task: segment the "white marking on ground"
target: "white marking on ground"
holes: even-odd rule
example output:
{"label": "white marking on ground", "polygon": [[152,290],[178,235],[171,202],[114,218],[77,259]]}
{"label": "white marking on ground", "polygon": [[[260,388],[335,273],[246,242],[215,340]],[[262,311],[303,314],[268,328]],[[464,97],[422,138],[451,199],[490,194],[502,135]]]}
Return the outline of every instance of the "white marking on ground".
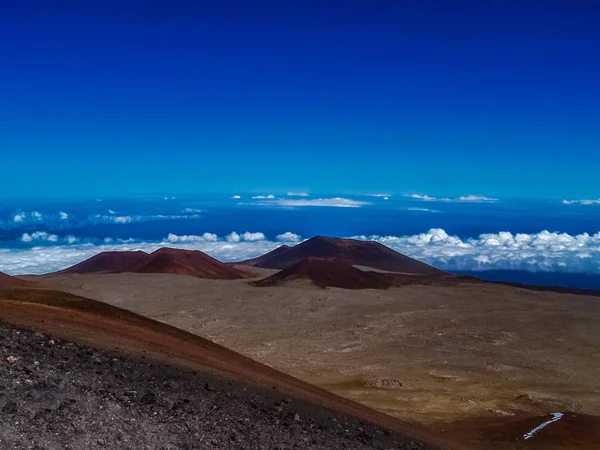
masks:
{"label": "white marking on ground", "polygon": [[553,413],[552,415],[552,419],[548,420],[522,436],[526,440],[531,439],[534,435],[536,433],[547,426],[554,422],[556,422],[562,418],[563,417],[563,413],[557,412],[559,413]]}

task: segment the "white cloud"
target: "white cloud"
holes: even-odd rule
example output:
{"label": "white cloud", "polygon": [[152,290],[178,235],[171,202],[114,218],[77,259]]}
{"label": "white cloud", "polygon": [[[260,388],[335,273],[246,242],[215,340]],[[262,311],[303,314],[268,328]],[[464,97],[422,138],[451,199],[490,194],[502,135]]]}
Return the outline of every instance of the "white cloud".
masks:
{"label": "white cloud", "polygon": [[230,198],[235,199],[241,199],[241,196],[239,195],[234,195]]}
{"label": "white cloud", "polygon": [[305,192],[289,192],[288,191],[287,196],[291,196],[308,197],[309,195],[309,194]]}
{"label": "white cloud", "polygon": [[593,200],[589,199],[583,199],[581,200],[563,200],[563,204],[569,205],[573,204],[590,205],[596,205],[600,204],[600,199]]}
{"label": "white cloud", "polygon": [[369,204],[368,202],[367,202],[337,197],[335,198],[300,199],[281,199],[268,203],[270,205],[274,204],[279,206],[298,207],[354,207],[354,208]]}
{"label": "white cloud", "polygon": [[[38,223],[42,221],[44,217],[39,211],[34,211],[29,213],[20,211],[12,213],[12,226],[20,226],[21,224],[32,223]],[[8,227],[11,228],[10,224]]]}
{"label": "white cloud", "polygon": [[112,215],[116,215],[117,214],[114,210],[110,209],[109,208],[108,213]]}
{"label": "white cloud", "polygon": [[242,241],[250,242],[257,241],[261,241],[267,239],[263,233],[259,232],[251,233],[253,232],[246,232],[241,235],[234,231],[225,237],[226,241],[232,243],[238,243]]}
{"label": "white cloud", "polygon": [[185,208],[184,211],[186,213],[202,213],[203,211],[204,210],[192,208]]}
{"label": "white cloud", "polygon": [[285,242],[299,242],[300,240],[301,239],[299,235],[291,232],[286,232],[276,236],[276,240],[278,241]]}
{"label": "white cloud", "polygon": [[389,194],[374,194],[371,196],[375,197],[379,197],[388,198],[393,196]]}
{"label": "white cloud", "polygon": [[389,200],[389,199],[386,195],[385,197],[384,195],[383,200]]}
{"label": "white cloud", "polygon": [[425,194],[426,195],[416,194],[407,195],[408,197],[419,200],[428,201],[434,201],[439,200],[435,197],[431,197]]}
{"label": "white cloud", "polygon": [[129,223],[133,220],[131,216],[118,216],[111,218],[113,222],[121,224],[125,223]]}
{"label": "white cloud", "polygon": [[[588,273],[600,273],[600,233],[590,235],[586,233],[574,236],[568,234],[545,231],[534,234],[514,234],[506,232],[483,234],[476,238],[464,239],[449,235],[442,229],[431,229],[427,233],[411,236],[370,236],[369,239],[375,240],[400,252],[446,270],[488,270],[492,269],[542,271],[562,271]],[[357,238],[366,239],[363,235]]]}
{"label": "white cloud", "polygon": [[273,199],[276,197],[272,194],[268,194],[270,195],[261,195],[253,196],[252,199]]}
{"label": "white cloud", "polygon": [[414,207],[408,207],[410,208],[405,208],[409,211],[413,211],[428,212],[436,213],[439,212],[439,211],[426,208]]}
{"label": "white cloud", "polygon": [[217,235],[212,233],[207,232],[200,236],[192,235],[186,235],[180,236],[170,233],[167,238],[168,241],[172,243],[179,243],[202,242],[217,242]]}
{"label": "white cloud", "polygon": [[232,232],[232,233],[226,236],[227,243],[228,242],[233,243],[239,243],[241,240],[241,238],[239,234],[235,232]]}
{"label": "white cloud", "polygon": [[110,215],[93,215],[88,218],[87,222],[96,224],[99,223],[106,223],[125,224],[139,222],[161,220],[192,219],[202,217],[198,214],[190,214],[172,215],[166,214],[144,215],[133,215],[129,216],[123,215],[119,216],[113,211],[109,209]]}
{"label": "white cloud", "polygon": [[441,197],[435,197],[424,194],[410,194],[405,196],[416,200],[425,201],[455,202],[490,202],[497,201],[497,198],[493,198],[482,196],[473,195],[461,196],[457,198]]}
{"label": "white cloud", "polygon": [[66,212],[59,212],[59,216],[61,220],[67,220],[69,216],[68,215]]}
{"label": "white cloud", "polygon": [[35,241],[46,241],[54,243],[58,241],[58,236],[56,235],[41,231],[37,231],[31,234],[27,233],[23,233],[21,240],[22,242],[29,243]]}
{"label": "white cloud", "polygon": [[245,241],[250,241],[248,242],[256,241],[265,240],[266,238],[264,234],[260,232],[244,232],[241,237]]}
{"label": "white cloud", "polygon": [[460,196],[458,200],[460,201],[481,202],[497,201],[499,199],[495,198],[488,198],[490,197],[472,195],[468,195],[466,196]]}
{"label": "white cloud", "polygon": [[[600,233],[574,235],[545,231],[533,234],[513,234],[509,232],[490,233],[467,239],[451,236],[442,229],[432,229],[425,233],[409,236],[359,236],[354,238],[375,240],[405,254],[447,270],[487,270],[492,269],[542,271],[556,271],[600,274]],[[140,242],[107,238],[100,244],[70,236],[59,238],[46,232],[24,233],[21,241],[37,246],[25,249],[0,249],[0,271],[12,274],[43,273],[62,269],[79,262],[101,251],[115,251],[138,250],[151,251],[164,246],[200,250],[222,261],[237,261],[258,256],[276,248],[283,242],[293,245],[301,240],[299,236],[291,232],[282,233],[273,240],[267,240],[261,232],[239,234],[235,232],[220,238],[210,232],[199,236],[178,236],[170,234],[160,242]]]}

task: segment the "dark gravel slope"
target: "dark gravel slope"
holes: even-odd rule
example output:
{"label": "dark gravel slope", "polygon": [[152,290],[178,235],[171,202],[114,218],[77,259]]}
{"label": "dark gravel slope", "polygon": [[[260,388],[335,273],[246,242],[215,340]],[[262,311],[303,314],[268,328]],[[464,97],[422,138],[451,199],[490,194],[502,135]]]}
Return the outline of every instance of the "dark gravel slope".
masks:
{"label": "dark gravel slope", "polygon": [[353,418],[345,416],[283,396],[275,390],[266,390],[206,373],[195,373],[143,359],[107,352],[9,325],[0,322],[0,449],[182,449],[418,449],[433,448]]}

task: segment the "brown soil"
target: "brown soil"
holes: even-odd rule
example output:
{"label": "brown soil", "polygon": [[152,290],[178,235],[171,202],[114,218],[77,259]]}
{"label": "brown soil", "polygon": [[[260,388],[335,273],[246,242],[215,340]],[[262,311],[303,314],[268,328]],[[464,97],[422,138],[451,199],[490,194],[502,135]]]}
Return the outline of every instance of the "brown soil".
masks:
{"label": "brown soil", "polygon": [[103,303],[56,291],[15,289],[0,291],[0,319],[12,324],[27,327],[65,339],[94,346],[118,351],[123,354],[148,357],[154,360],[194,370],[208,371],[261,387],[269,387],[289,396],[345,414],[351,415],[417,439],[450,448],[450,445],[420,427],[411,425],[336,395],[265,366],[230,350],[194,335],[161,323]]}
{"label": "brown soil", "polygon": [[385,274],[360,270],[349,264],[341,261],[313,258],[307,258],[277,273],[259,281],[252,282],[253,286],[262,287],[284,286],[295,283],[299,280],[307,280],[314,285],[321,288],[334,287],[346,289],[387,289],[392,285],[392,281],[390,277]]}
{"label": "brown soil", "polygon": [[85,274],[118,273],[127,272],[131,266],[145,260],[148,255],[142,251],[128,251],[118,252],[103,252],[96,255],[73,266],[63,270],[57,273],[72,274]]}
{"label": "brown soil", "polygon": [[28,281],[22,280],[16,277],[8,275],[0,271],[0,289],[10,288],[31,287],[34,283]]}
{"label": "brown soil", "polygon": [[243,281],[215,281],[165,275],[123,274],[119,275],[65,276],[47,278],[46,284],[123,307],[195,333],[294,376],[404,420],[432,425],[476,417],[509,417],[521,410],[535,416],[562,410],[600,416],[600,396],[597,373],[600,344],[600,303],[597,297],[527,290],[493,283],[459,282],[447,286],[414,284],[383,290],[308,289],[289,287],[254,288]]}
{"label": "brown soil", "polygon": [[143,357],[105,350],[8,324],[0,320],[0,449],[68,450],[135,449],[160,450],[221,449],[225,450],[260,449],[328,450],[335,447],[358,450],[378,450],[390,448],[401,450],[433,450],[433,447],[358,419],[291,398],[271,388],[262,388],[203,371],[191,371]]}
{"label": "brown soil", "polygon": [[278,269],[283,269],[299,262],[307,258],[320,258],[341,261],[353,265],[366,266],[387,271],[427,275],[445,275],[445,272],[397,252],[377,242],[368,242],[349,239],[343,239],[318,236],[289,248],[280,247],[273,251],[255,259],[244,261],[243,264],[265,268]]}
{"label": "brown soil", "polygon": [[230,265],[225,264],[199,251],[195,251],[167,248],[161,248],[149,254],[142,251],[126,252],[105,252],[97,255],[72,267],[59,272],[66,274],[134,273],[164,273],[193,276],[198,278],[231,280],[248,277],[246,273]]}
{"label": "brown soil", "polygon": [[531,435],[528,439],[524,439],[525,435],[553,418],[550,414],[538,416],[524,413],[518,413],[514,416],[498,418],[476,418],[445,425],[439,431],[447,437],[475,448],[484,449],[508,448],[516,450],[534,449],[543,450],[595,450],[600,448],[600,417],[566,411],[560,419],[547,425]]}

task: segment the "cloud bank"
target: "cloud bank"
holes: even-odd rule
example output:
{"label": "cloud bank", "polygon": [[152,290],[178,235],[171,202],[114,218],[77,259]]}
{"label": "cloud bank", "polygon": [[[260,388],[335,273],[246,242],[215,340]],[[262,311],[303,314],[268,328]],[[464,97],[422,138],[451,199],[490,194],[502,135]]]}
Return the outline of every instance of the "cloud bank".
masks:
{"label": "cloud bank", "polygon": [[338,197],[333,198],[302,199],[279,199],[269,203],[280,206],[293,207],[336,207],[357,208],[369,204],[368,202],[361,201]]}
{"label": "cloud bank", "polygon": [[356,236],[362,240],[375,240],[400,252],[446,270],[466,271],[493,270],[557,271],[577,273],[600,273],[600,233],[590,235],[586,233],[574,236],[568,234],[545,231],[534,234],[513,234],[509,232],[502,232],[490,234],[483,234],[476,238],[463,239],[449,235],[442,229],[431,229],[426,233],[410,236],[399,237],[393,236]]}
{"label": "cloud bank", "polygon": [[563,200],[562,204],[570,205],[574,204],[587,205],[596,205],[600,204],[600,199],[593,200],[587,199],[583,199],[581,200]]}
{"label": "cloud bank", "polygon": [[404,196],[417,200],[424,201],[433,201],[448,202],[494,202],[498,200],[497,198],[493,198],[484,196],[472,195],[461,196],[457,198],[441,197],[435,197],[424,194],[409,194]]}
{"label": "cloud bank", "polygon": [[270,195],[261,195],[253,196],[252,199],[275,199],[275,196],[272,194],[268,194]]}
{"label": "cloud bank", "polygon": [[[492,270],[559,271],[563,272],[600,274],[600,233],[574,235],[545,231],[532,234],[514,234],[507,232],[483,234],[475,238],[464,239],[449,235],[441,228],[410,236],[354,236],[355,239],[377,241],[400,252],[446,270],[465,271]],[[209,232],[199,235],[180,235],[170,234],[159,242],[144,242],[107,238],[103,241],[91,241],[73,236],[60,237],[40,231],[22,235],[22,242],[36,247],[13,249],[0,249],[0,270],[9,274],[42,273],[63,269],[103,251],[115,251],[138,250],[151,251],[164,246],[201,250],[216,258],[227,262],[243,260],[261,255],[276,248],[284,243],[291,245],[303,241],[300,236],[292,232],[281,233],[271,240],[261,232],[232,233],[221,237]]]}

